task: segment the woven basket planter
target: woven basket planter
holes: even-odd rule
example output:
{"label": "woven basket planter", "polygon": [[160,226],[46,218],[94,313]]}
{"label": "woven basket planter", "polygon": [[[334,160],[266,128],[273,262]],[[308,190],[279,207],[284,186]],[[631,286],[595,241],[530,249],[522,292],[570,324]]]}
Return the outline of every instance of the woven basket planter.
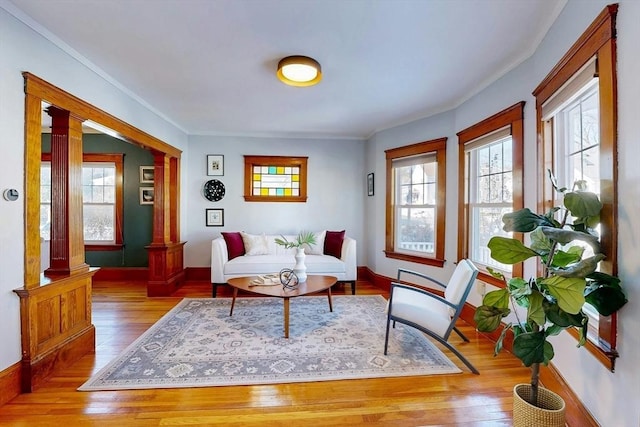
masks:
{"label": "woven basket planter", "polygon": [[559,395],[549,390],[539,387],[538,390],[538,406],[531,405],[528,401],[531,395],[531,388],[530,384],[517,384],[513,390],[513,427],[565,427],[565,402]]}

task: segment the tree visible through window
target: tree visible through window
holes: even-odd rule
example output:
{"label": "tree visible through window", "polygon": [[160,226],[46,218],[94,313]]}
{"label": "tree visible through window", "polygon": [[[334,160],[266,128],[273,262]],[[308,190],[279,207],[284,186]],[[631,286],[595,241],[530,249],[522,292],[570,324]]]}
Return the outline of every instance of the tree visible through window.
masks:
{"label": "tree visible through window", "polygon": [[387,166],[387,186],[386,237],[385,253],[387,257],[440,266],[444,265],[445,179],[445,160],[446,138],[386,150]]}
{"label": "tree visible through window", "polygon": [[524,208],[523,185],[523,141],[524,135],[523,122],[525,102],[520,102],[458,133],[459,145],[459,223],[458,258],[470,258],[480,269],[479,278],[486,282],[499,286],[504,286],[503,282],[496,279],[487,272],[488,267],[501,270],[504,275],[521,274],[523,264],[504,265],[491,258],[487,243],[494,236],[516,237],[522,239],[522,236],[513,236],[503,230],[502,218],[504,214]]}
{"label": "tree visible through window", "polygon": [[513,211],[512,146],[512,139],[510,135],[469,151],[470,175],[469,184],[470,230],[471,230],[469,243],[470,257],[472,261],[511,273],[511,266],[499,263],[491,258],[487,243],[494,236],[500,236],[511,237],[511,234],[502,230],[503,225],[502,220],[503,215]]}
{"label": "tree visible through window", "polygon": [[437,165],[435,155],[421,156],[393,161],[394,181],[396,185],[395,192],[396,198],[395,203],[396,217],[395,244],[396,250],[409,253],[416,252],[433,256],[435,252],[435,232],[437,176]]}

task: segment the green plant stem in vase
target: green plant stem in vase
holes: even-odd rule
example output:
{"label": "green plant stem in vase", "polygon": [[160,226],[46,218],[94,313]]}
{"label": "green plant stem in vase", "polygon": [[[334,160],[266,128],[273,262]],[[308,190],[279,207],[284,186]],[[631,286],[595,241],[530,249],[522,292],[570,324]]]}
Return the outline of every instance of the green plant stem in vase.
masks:
{"label": "green plant stem in vase", "polygon": [[530,233],[530,245],[526,246],[518,240],[499,236],[492,237],[488,243],[492,258],[501,263],[513,265],[533,257],[539,258],[542,276],[526,279],[518,277],[507,279],[499,272],[488,269],[491,274],[505,282],[505,287],[486,294],[481,305],[476,310],[474,317],[478,331],[493,332],[501,325],[502,319],[511,313],[510,307],[523,307],[526,317],[514,310],[516,321],[506,324],[496,343],[494,355],[501,351],[504,338],[510,329],[514,333],[513,354],[531,369],[531,404],[537,406],[540,363],[547,365],[555,354],[548,337],[557,335],[564,329],[575,327],[581,331],[578,346],[584,345],[587,338],[588,317],[582,310],[586,301],[603,316],[608,316],[620,309],[627,301],[618,278],[598,271],[598,263],[606,257],[600,251],[599,239],[596,229],[599,224],[602,205],[596,194],[584,190],[585,183],[578,180],[571,191],[565,188],[558,188],[554,178],[550,175],[554,189],[563,195],[563,206],[555,207],[545,214],[537,214],[526,208],[503,216],[504,230],[508,232]]}
{"label": "green plant stem in vase", "polygon": [[281,235],[281,238],[277,238],[274,240],[276,244],[283,246],[288,249],[293,248],[300,248],[305,245],[310,247],[316,244],[316,238],[314,232],[301,231],[297,236],[294,241],[288,241],[285,237]]}

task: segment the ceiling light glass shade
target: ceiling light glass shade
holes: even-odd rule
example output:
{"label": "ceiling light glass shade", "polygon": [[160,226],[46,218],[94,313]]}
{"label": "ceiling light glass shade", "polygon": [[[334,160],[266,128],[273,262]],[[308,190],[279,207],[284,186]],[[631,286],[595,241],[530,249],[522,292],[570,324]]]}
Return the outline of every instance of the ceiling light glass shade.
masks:
{"label": "ceiling light glass shade", "polygon": [[311,86],[316,84],[321,80],[322,76],[321,67],[319,63],[313,59],[305,56],[290,56],[282,59],[278,64],[277,76],[283,83],[293,86]]}

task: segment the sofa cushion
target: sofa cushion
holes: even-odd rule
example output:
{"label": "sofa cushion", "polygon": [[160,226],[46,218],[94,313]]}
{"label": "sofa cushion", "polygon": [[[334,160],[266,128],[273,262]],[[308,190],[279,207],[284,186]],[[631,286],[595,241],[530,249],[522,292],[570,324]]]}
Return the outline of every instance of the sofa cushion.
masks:
{"label": "sofa cushion", "polygon": [[267,241],[265,234],[259,235],[252,235],[244,232],[240,232],[244,246],[245,255],[251,256],[260,255],[265,255],[269,253]]}
{"label": "sofa cushion", "polygon": [[[294,256],[280,255],[246,256],[246,255],[235,258],[224,264],[224,275],[231,276],[242,276],[262,274],[277,273],[284,268],[293,268],[296,263]],[[334,257],[323,255],[307,255],[305,258],[306,274],[333,274],[340,275],[346,273],[345,263]]]}
{"label": "sofa cushion", "polygon": [[345,230],[340,231],[326,231],[324,245],[324,254],[336,257],[336,258],[340,259],[342,255],[342,246],[345,234]]}
{"label": "sofa cushion", "polygon": [[227,245],[228,259],[231,260],[237,257],[245,254],[244,243],[240,232],[221,232],[222,235]]}
{"label": "sofa cushion", "polygon": [[313,233],[317,242],[313,245],[305,245],[305,253],[309,255],[324,255],[324,244],[326,231],[322,229],[322,231]]}

